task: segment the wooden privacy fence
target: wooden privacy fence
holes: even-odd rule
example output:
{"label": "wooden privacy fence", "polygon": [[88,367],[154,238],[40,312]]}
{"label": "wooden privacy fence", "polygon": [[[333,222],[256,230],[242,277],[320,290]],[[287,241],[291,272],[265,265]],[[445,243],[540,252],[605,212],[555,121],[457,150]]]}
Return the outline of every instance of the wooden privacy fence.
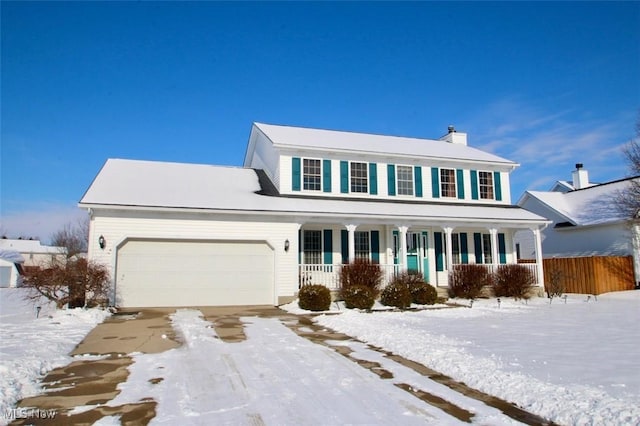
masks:
{"label": "wooden privacy fence", "polygon": [[556,258],[543,259],[545,290],[555,277],[564,287],[564,292],[569,293],[591,294],[596,295],[608,292],[630,290],[635,288],[633,264],[632,256],[596,256],[592,257]]}

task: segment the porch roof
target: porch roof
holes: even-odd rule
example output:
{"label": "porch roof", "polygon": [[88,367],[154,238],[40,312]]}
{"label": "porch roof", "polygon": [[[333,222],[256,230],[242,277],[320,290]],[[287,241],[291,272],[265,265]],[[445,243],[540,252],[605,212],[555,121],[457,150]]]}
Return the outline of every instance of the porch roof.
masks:
{"label": "porch roof", "polygon": [[341,198],[291,197],[266,194],[255,170],[246,168],[115,159],[109,158],[79,203],[80,207],[89,208],[131,209],[160,211],[171,210],[223,212],[237,214],[251,214],[289,216],[291,220],[300,222],[319,221],[337,223],[351,222],[393,224],[422,223],[447,223],[453,225],[460,223],[482,223],[509,224],[515,227],[539,226],[548,223],[544,218],[516,206],[502,206],[429,202],[410,202],[379,200],[354,200]]}

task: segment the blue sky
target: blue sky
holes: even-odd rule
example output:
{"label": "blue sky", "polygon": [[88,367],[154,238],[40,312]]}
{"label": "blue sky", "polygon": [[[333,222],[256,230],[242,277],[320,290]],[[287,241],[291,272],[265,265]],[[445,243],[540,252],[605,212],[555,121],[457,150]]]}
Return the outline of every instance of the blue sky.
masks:
{"label": "blue sky", "polygon": [[633,137],[640,106],[640,2],[490,3],[356,3],[82,2],[1,2],[1,146],[0,231],[10,236],[36,236],[46,241],[62,225],[79,216],[76,205],[107,158],[125,158],[241,166],[252,121],[415,137],[439,138],[450,124],[469,134],[469,143],[522,164],[511,174],[513,202],[527,189],[548,189],[555,180],[569,178],[576,162],[583,162],[594,182],[623,178],[628,171],[619,148]]}

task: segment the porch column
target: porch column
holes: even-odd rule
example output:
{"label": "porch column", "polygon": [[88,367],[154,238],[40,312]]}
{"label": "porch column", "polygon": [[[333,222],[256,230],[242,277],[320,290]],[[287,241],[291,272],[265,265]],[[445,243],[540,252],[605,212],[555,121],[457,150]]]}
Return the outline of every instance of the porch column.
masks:
{"label": "porch column", "polygon": [[531,231],[533,232],[534,236],[536,262],[538,281],[538,285],[542,286],[544,283],[544,278],[543,261],[541,239],[541,230],[538,228],[532,228]]}
{"label": "porch column", "polygon": [[345,225],[348,232],[348,257],[349,262],[353,262],[355,258],[355,231],[357,227],[357,225],[353,224],[348,224],[350,225]]}
{"label": "porch column", "polygon": [[451,272],[452,268],[452,235],[453,227],[442,227],[445,234],[446,242],[446,270]]}
{"label": "porch column", "polygon": [[407,271],[407,236],[408,226],[398,226],[400,240],[399,243],[399,248],[400,254],[399,252],[400,271]]}
{"label": "porch column", "polygon": [[499,263],[499,258],[498,243],[497,234],[498,230],[495,228],[490,228],[489,231],[491,238],[492,263],[496,267]]}

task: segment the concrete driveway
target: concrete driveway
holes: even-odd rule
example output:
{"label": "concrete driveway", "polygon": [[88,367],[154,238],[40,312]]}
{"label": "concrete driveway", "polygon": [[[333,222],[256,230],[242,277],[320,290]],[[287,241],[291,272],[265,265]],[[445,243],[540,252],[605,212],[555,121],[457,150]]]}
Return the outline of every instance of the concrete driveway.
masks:
{"label": "concrete driveway", "polygon": [[[469,388],[421,365],[366,345],[347,336],[316,326],[309,316],[292,315],[271,306],[205,307],[191,308],[200,312],[213,330],[206,351],[197,353],[184,347],[192,344],[184,329],[178,336],[170,318],[176,309],[149,309],[120,312],[95,328],[72,353],[78,359],[65,367],[51,371],[44,380],[45,394],[20,401],[19,407],[35,407],[45,410],[56,410],[56,418],[16,420],[13,424],[91,424],[108,416],[118,416],[121,424],[146,424],[153,419],[170,424],[337,424],[383,424],[400,422],[404,424],[448,424],[486,422],[505,425],[516,419],[527,424],[548,424],[543,420],[506,402]],[[144,398],[126,398],[132,392],[131,385],[141,373],[133,368],[150,360],[155,354],[158,371],[144,378],[150,385]],[[440,387],[446,388],[446,392],[429,392]]]}

